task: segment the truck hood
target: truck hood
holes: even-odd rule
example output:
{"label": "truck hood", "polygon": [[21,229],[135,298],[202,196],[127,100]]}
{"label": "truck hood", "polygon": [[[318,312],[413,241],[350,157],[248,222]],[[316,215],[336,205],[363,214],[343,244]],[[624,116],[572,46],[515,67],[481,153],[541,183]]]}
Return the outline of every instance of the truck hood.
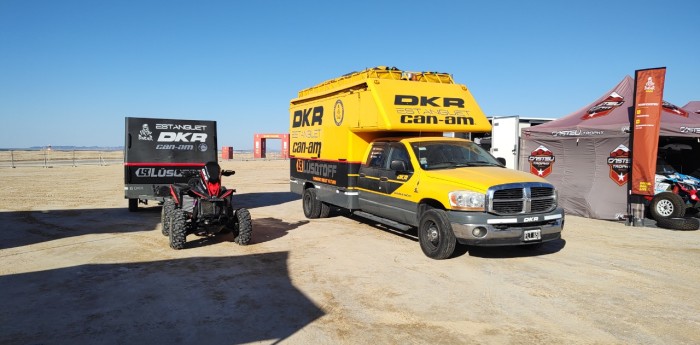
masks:
{"label": "truck hood", "polygon": [[445,183],[453,184],[456,188],[461,188],[479,192],[485,192],[489,188],[496,185],[527,182],[548,183],[545,179],[541,178],[529,173],[505,168],[495,167],[465,167],[463,168],[445,169],[425,171],[425,176],[432,179],[440,180]]}

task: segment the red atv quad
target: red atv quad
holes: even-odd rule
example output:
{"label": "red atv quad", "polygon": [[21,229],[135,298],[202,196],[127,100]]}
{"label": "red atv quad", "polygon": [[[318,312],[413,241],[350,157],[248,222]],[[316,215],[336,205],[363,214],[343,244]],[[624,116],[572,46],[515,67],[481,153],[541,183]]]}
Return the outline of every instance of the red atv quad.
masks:
{"label": "red atv quad", "polygon": [[235,172],[231,170],[222,170],[217,162],[207,162],[201,170],[182,171],[183,175],[191,177],[188,183],[170,184],[170,198],[165,199],[161,215],[163,235],[168,236],[171,249],[184,249],[187,234],[195,234],[199,236],[213,236],[218,234],[233,232],[235,242],[240,245],[247,245],[251,239],[252,231],[252,221],[249,211],[244,208],[234,209],[232,205],[232,196],[236,189],[228,189],[221,185],[221,176],[232,176]]}

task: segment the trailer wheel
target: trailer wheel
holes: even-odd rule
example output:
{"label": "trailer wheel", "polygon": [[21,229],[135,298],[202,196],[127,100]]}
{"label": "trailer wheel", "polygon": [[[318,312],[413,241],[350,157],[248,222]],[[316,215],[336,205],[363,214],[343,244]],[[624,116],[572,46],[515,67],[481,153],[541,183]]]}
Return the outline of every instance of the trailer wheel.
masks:
{"label": "trailer wheel", "polygon": [[249,244],[252,236],[253,226],[250,213],[247,209],[243,208],[237,210],[236,214],[237,224],[238,224],[237,228],[238,230],[236,234],[234,231],[234,242],[240,245],[245,245]]}
{"label": "trailer wheel", "polygon": [[456,239],[447,215],[444,210],[436,209],[430,209],[423,213],[421,217],[418,229],[418,235],[420,246],[425,255],[433,259],[439,260],[449,258],[453,253],[456,246]]}
{"label": "trailer wheel", "polygon": [[317,198],[317,192],[313,186],[304,190],[302,199],[304,215],[308,218],[311,219],[319,218],[321,214],[322,208],[322,203]]}
{"label": "trailer wheel", "polygon": [[650,204],[650,214],[657,222],[661,219],[666,218],[676,218],[683,217],[685,213],[685,207],[683,199],[678,195],[671,192],[663,192],[654,196]]}
{"label": "trailer wheel", "polygon": [[187,231],[186,226],[185,212],[181,209],[176,208],[172,210],[170,218],[169,237],[170,247],[177,250],[182,249],[185,247]]}
{"label": "trailer wheel", "polygon": [[172,211],[175,207],[173,199],[166,199],[162,207],[161,214],[161,231],[164,236],[169,236],[170,230],[170,219]]}
{"label": "trailer wheel", "polygon": [[128,209],[130,212],[134,212],[138,211],[138,199],[134,199],[130,198],[129,200],[128,198]]}
{"label": "trailer wheel", "polygon": [[696,218],[691,218],[674,217],[670,218],[662,218],[657,221],[657,226],[668,229],[688,231],[693,230],[698,230],[700,227],[700,221]]}

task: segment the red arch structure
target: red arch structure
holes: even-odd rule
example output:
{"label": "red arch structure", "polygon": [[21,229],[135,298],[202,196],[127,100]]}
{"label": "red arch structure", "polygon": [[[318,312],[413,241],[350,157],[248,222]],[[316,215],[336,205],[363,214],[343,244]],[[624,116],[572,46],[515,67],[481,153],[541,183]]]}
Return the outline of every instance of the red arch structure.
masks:
{"label": "red arch structure", "polygon": [[262,134],[256,133],[254,136],[254,158],[266,158],[266,145],[267,139],[281,139],[281,155],[283,159],[289,159],[289,134]]}

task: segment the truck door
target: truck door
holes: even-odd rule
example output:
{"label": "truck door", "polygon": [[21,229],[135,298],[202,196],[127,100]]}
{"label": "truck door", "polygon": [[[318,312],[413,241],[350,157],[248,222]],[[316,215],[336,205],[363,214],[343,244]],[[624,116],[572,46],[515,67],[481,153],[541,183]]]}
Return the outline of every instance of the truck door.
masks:
{"label": "truck door", "polygon": [[410,203],[396,197],[393,193],[411,178],[413,170],[407,150],[402,143],[375,143],[366,162],[360,168],[358,183],[360,188],[359,197],[360,208],[367,212],[386,218],[401,222],[405,222],[408,216],[412,212]]}
{"label": "truck door", "polygon": [[492,119],[492,144],[490,152],[496,158],[501,157],[505,159],[506,163],[506,167],[513,169],[518,169],[519,135],[519,116],[511,116],[509,117],[500,117]]}
{"label": "truck door", "polygon": [[366,212],[375,214],[381,201],[381,186],[380,179],[381,171],[387,163],[388,153],[388,143],[384,142],[378,142],[373,144],[369,154],[364,163],[360,166],[358,182],[359,192],[359,205],[362,210]]}

